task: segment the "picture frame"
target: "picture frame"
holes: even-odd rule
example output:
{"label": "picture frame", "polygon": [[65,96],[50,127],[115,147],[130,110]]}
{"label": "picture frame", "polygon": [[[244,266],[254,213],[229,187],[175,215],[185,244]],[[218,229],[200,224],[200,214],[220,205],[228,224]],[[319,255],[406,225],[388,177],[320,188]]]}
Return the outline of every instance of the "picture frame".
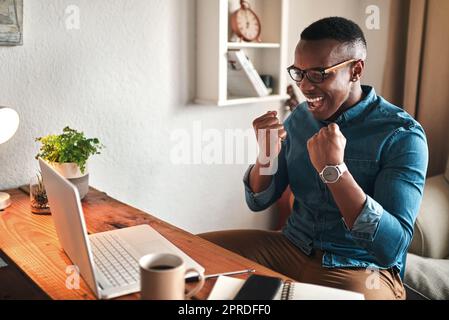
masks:
{"label": "picture frame", "polygon": [[23,0],[0,0],[0,46],[15,46],[23,44]]}

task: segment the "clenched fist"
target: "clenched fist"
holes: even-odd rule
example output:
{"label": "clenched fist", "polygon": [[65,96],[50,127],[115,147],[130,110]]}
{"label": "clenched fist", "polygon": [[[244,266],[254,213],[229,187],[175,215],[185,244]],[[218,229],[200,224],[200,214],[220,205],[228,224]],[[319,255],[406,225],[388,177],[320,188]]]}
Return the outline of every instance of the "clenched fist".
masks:
{"label": "clenched fist", "polygon": [[324,127],[307,141],[307,147],[310,159],[313,165],[318,172],[322,171],[326,165],[338,165],[344,162],[344,152],[346,144],[346,139],[340,130],[338,124],[333,123],[328,126]]}
{"label": "clenched fist", "polygon": [[267,162],[276,157],[277,157],[280,152],[281,148],[281,141],[285,139],[287,135],[287,133],[277,117],[277,111],[270,111],[265,114],[257,118],[253,121],[253,125],[259,147],[259,156],[258,158],[261,164],[267,164]]}

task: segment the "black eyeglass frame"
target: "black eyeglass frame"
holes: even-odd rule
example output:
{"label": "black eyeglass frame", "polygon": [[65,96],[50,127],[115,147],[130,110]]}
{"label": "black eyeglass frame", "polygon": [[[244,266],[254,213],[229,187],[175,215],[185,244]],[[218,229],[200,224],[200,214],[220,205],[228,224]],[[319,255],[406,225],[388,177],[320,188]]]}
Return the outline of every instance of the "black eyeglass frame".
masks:
{"label": "black eyeglass frame", "polygon": [[[305,70],[302,70],[292,65],[287,68],[287,71],[289,75],[292,80],[298,83],[302,82],[304,78],[304,76],[312,83],[317,84],[322,83],[330,73],[351,63],[361,61],[361,59],[350,59],[336,64],[332,66],[325,68],[313,68]],[[312,80],[309,76],[308,71],[317,71],[321,73],[321,80],[317,82],[317,81]],[[297,80],[291,75],[291,70],[295,70],[300,72],[301,76],[301,80]]]}

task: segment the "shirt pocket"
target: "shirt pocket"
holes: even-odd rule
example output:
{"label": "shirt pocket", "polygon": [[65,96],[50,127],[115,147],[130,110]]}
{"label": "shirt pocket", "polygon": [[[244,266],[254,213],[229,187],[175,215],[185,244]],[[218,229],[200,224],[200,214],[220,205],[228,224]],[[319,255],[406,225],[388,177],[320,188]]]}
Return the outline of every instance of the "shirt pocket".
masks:
{"label": "shirt pocket", "polygon": [[349,171],[357,183],[363,190],[367,195],[373,195],[375,183],[375,181],[380,169],[378,161],[372,160],[368,160],[349,158],[344,159]]}

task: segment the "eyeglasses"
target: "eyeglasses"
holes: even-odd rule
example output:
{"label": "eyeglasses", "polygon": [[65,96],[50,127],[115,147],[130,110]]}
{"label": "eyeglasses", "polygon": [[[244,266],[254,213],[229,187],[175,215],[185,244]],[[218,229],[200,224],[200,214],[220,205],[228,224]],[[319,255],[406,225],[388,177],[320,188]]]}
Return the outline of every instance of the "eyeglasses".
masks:
{"label": "eyeglasses", "polygon": [[293,65],[287,68],[287,70],[290,76],[295,82],[300,83],[304,78],[305,75],[311,83],[317,84],[322,83],[327,77],[330,73],[351,63],[361,61],[356,59],[350,59],[329,67],[327,68],[314,68],[306,70],[302,70],[297,68]]}

